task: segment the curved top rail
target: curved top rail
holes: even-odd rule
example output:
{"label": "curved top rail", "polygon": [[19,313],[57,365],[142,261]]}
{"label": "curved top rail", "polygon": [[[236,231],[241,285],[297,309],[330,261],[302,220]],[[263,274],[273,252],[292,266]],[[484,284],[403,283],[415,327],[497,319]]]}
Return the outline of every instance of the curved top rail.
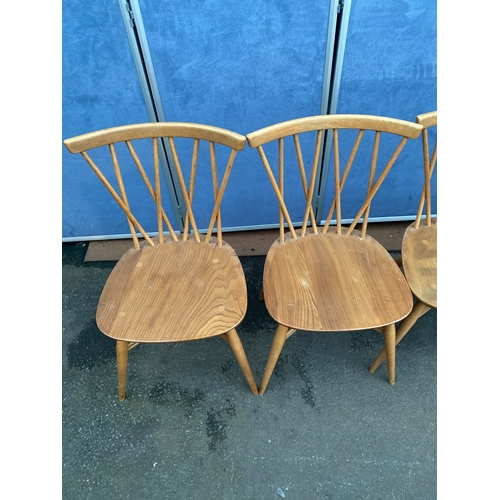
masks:
{"label": "curved top rail", "polygon": [[170,137],[191,138],[210,141],[222,144],[237,150],[241,150],[245,147],[246,138],[239,134],[226,129],[208,125],[183,122],[151,122],[114,127],[92,132],[67,139],[63,142],[71,153],[78,153],[114,143],[139,139],[158,137]]}
{"label": "curved top rail", "polygon": [[430,127],[438,125],[437,124],[437,111],[434,111],[418,115],[416,119],[417,123],[422,125],[424,129]]}
{"label": "curved top rail", "polygon": [[350,128],[354,128],[366,130],[377,130],[383,132],[393,133],[414,139],[418,137],[422,129],[421,125],[416,123],[398,119],[380,116],[356,114],[337,114],[333,115],[320,115],[301,118],[287,121],[257,130],[247,135],[247,139],[250,147],[254,148],[262,145],[282,137],[317,130]]}

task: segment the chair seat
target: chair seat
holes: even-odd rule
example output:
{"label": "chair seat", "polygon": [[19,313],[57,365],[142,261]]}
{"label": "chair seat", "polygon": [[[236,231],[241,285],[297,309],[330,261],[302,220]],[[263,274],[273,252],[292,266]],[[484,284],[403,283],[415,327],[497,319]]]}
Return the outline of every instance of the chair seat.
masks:
{"label": "chair seat", "polygon": [[413,293],[417,299],[431,307],[437,308],[437,223],[430,226],[421,226],[415,230],[414,223],[406,229],[403,239],[402,246],[402,258],[405,275],[409,285]]}
{"label": "chair seat", "polygon": [[225,242],[221,248],[216,243],[202,244],[191,240],[174,242],[169,237],[164,244],[129,250],[119,261],[109,277],[101,295],[96,316],[98,328],[105,334],[115,339],[133,342],[162,342],[194,340],[219,335],[236,327],[242,320],[246,312],[247,302],[246,284],[242,267],[234,250]]}
{"label": "chair seat", "polygon": [[310,234],[296,240],[289,239],[283,243],[275,241],[268,254],[264,270],[264,297],[269,314],[279,323],[298,330],[326,331],[339,331],[360,330],[379,327],[397,322],[409,314],[413,304],[412,294],[400,269],[385,248],[368,235],[364,240],[354,233],[349,236],[328,233],[324,234]]}

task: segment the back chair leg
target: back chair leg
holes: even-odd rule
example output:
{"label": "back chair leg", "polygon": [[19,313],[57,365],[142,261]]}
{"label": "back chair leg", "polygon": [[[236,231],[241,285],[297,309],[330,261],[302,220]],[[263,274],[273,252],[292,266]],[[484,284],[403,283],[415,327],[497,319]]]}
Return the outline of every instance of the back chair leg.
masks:
{"label": "back chair leg", "polygon": [[395,324],[391,324],[384,327],[383,330],[384,337],[385,349],[387,360],[388,378],[391,385],[395,385],[395,355],[396,335],[396,331]]}
{"label": "back chair leg", "polygon": [[117,340],[116,345],[117,364],[118,376],[118,386],[119,400],[121,401],[125,400],[126,390],[126,379],[128,358],[129,342]]}
{"label": "back chair leg", "polygon": [[[419,301],[417,301],[409,315],[401,321],[396,331],[396,347],[420,317],[431,309],[430,307],[423,303]],[[386,352],[383,348],[369,369],[370,373],[374,373],[386,358]]]}
{"label": "back chair leg", "polygon": [[284,344],[286,340],[289,328],[283,325],[279,324],[273,340],[263,376],[259,390],[259,394],[263,395],[265,391]]}
{"label": "back chair leg", "polygon": [[254,395],[258,395],[258,392],[254,377],[249,364],[244,350],[240,339],[235,329],[233,329],[227,332],[227,339],[233,352],[246,379],[249,385],[251,390]]}

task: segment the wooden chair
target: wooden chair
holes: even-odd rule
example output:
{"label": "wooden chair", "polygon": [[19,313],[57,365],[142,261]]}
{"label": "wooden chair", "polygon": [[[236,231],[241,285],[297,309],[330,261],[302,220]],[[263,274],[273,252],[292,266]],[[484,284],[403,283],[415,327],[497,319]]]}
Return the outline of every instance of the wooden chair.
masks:
{"label": "wooden chair", "polygon": [[[257,149],[269,177],[279,204],[280,222],[280,237],[271,247],[266,258],[263,280],[264,301],[270,314],[278,324],[259,390],[259,395],[264,393],[285,341],[297,330],[316,331],[352,331],[382,327],[388,359],[389,384],[395,384],[395,324],[409,314],[413,305],[411,292],[400,269],[388,252],[374,239],[367,234],[367,223],[372,200],[409,138],[418,138],[422,125],[390,118],[365,115],[322,115],[287,121],[251,133],[246,137],[250,146]],[[323,135],[328,130],[333,131],[334,187],[335,195],[323,228],[316,224],[312,208],[312,199]],[[369,142],[366,191],[358,211],[349,227],[341,227],[341,195],[364,135],[373,135],[373,143]],[[288,146],[295,154],[302,184],[305,200],[301,229],[295,229],[285,202],[285,139],[290,142],[293,136],[294,147]],[[278,152],[278,181],[274,175],[262,145],[277,140]],[[312,164],[304,161],[300,138],[310,132],[315,136]],[[377,168],[381,137],[390,136],[391,152],[388,160],[381,172]],[[353,145],[350,153],[340,148],[339,141],[347,132]],[[312,165],[308,183],[305,165]],[[328,231],[336,213],[335,231]],[[347,159],[341,176],[341,157]],[[360,230],[355,228],[362,219]],[[289,230],[285,235],[285,222]]]}
{"label": "wooden chair", "polygon": [[[437,158],[437,141],[435,141],[432,155],[429,155],[429,129],[435,130],[437,126],[437,111],[417,116],[416,122],[423,126],[422,136],[424,177],[424,186],[422,192],[415,222],[407,228],[403,237],[400,262],[411,290],[415,298],[415,302],[411,312],[398,326],[396,330],[396,345],[400,342],[420,317],[431,309],[437,309],[437,219],[433,219],[431,215],[431,180]],[[386,353],[383,349],[368,370],[373,374],[386,358]],[[425,216],[422,215],[425,203]]]}
{"label": "wooden chair", "polygon": [[[224,129],[192,123],[169,123],[162,122],[130,125],[107,129],[67,139],[63,142],[71,153],[81,153],[90,166],[126,214],[135,246],[124,254],[112,271],[102,291],[96,314],[97,325],[104,334],[116,340],[119,400],[125,400],[128,351],[140,343],[160,343],[190,341],[219,336],[227,340],[253,393],[257,395],[257,388],[240,339],[235,329],[243,319],[247,306],[247,294],[244,273],[236,253],[222,238],[220,206],[237,151],[245,148],[245,137]],[[165,212],[162,199],[159,153],[159,140],[168,139],[187,210],[185,227],[177,236]],[[136,166],[153,200],[158,236],[152,239],[133,214],[125,188],[124,177],[118,161],[117,142],[124,151],[133,170]],[[214,206],[206,236],[199,233],[193,210],[193,199],[198,157],[202,144],[212,173]],[[109,150],[118,189],[114,188],[89,155],[88,150],[101,147]],[[189,187],[184,179],[174,139],[184,142],[193,139]],[[217,172],[216,147],[230,154],[219,186]],[[141,149],[147,146],[148,163],[142,163],[137,152],[138,144]],[[154,171],[154,179],[152,183],[146,172],[148,166]],[[217,223],[216,236],[212,236],[212,230]],[[163,234],[166,226],[169,234]],[[136,233],[142,236],[141,242]]]}

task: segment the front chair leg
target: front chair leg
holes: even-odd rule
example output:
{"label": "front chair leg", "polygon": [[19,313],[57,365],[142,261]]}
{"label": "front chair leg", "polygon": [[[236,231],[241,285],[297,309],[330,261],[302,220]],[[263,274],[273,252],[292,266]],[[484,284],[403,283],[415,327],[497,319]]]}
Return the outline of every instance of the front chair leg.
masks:
{"label": "front chair leg", "polygon": [[384,326],[383,330],[386,356],[387,360],[388,377],[390,385],[395,385],[395,353],[396,335],[396,331],[395,324]]}
{"label": "front chair leg", "polygon": [[265,391],[284,344],[286,340],[289,328],[283,325],[279,324],[273,340],[263,376],[259,390],[259,394],[263,395]]}
{"label": "front chair leg", "polygon": [[245,377],[250,387],[253,394],[258,396],[258,392],[254,377],[249,364],[244,350],[240,339],[235,329],[233,329],[227,332],[227,339],[234,354]]}
{"label": "front chair leg", "polygon": [[119,400],[122,401],[125,399],[126,391],[126,378],[128,358],[129,342],[117,340],[116,345],[117,364],[118,376],[118,386]]}
{"label": "front chair leg", "polygon": [[[409,315],[401,321],[396,331],[396,347],[399,343],[413,326],[418,319],[424,314],[430,310],[430,307],[423,303],[419,301],[417,301]],[[369,369],[370,373],[374,373],[378,368],[382,362],[386,359],[386,352],[383,348]]]}

